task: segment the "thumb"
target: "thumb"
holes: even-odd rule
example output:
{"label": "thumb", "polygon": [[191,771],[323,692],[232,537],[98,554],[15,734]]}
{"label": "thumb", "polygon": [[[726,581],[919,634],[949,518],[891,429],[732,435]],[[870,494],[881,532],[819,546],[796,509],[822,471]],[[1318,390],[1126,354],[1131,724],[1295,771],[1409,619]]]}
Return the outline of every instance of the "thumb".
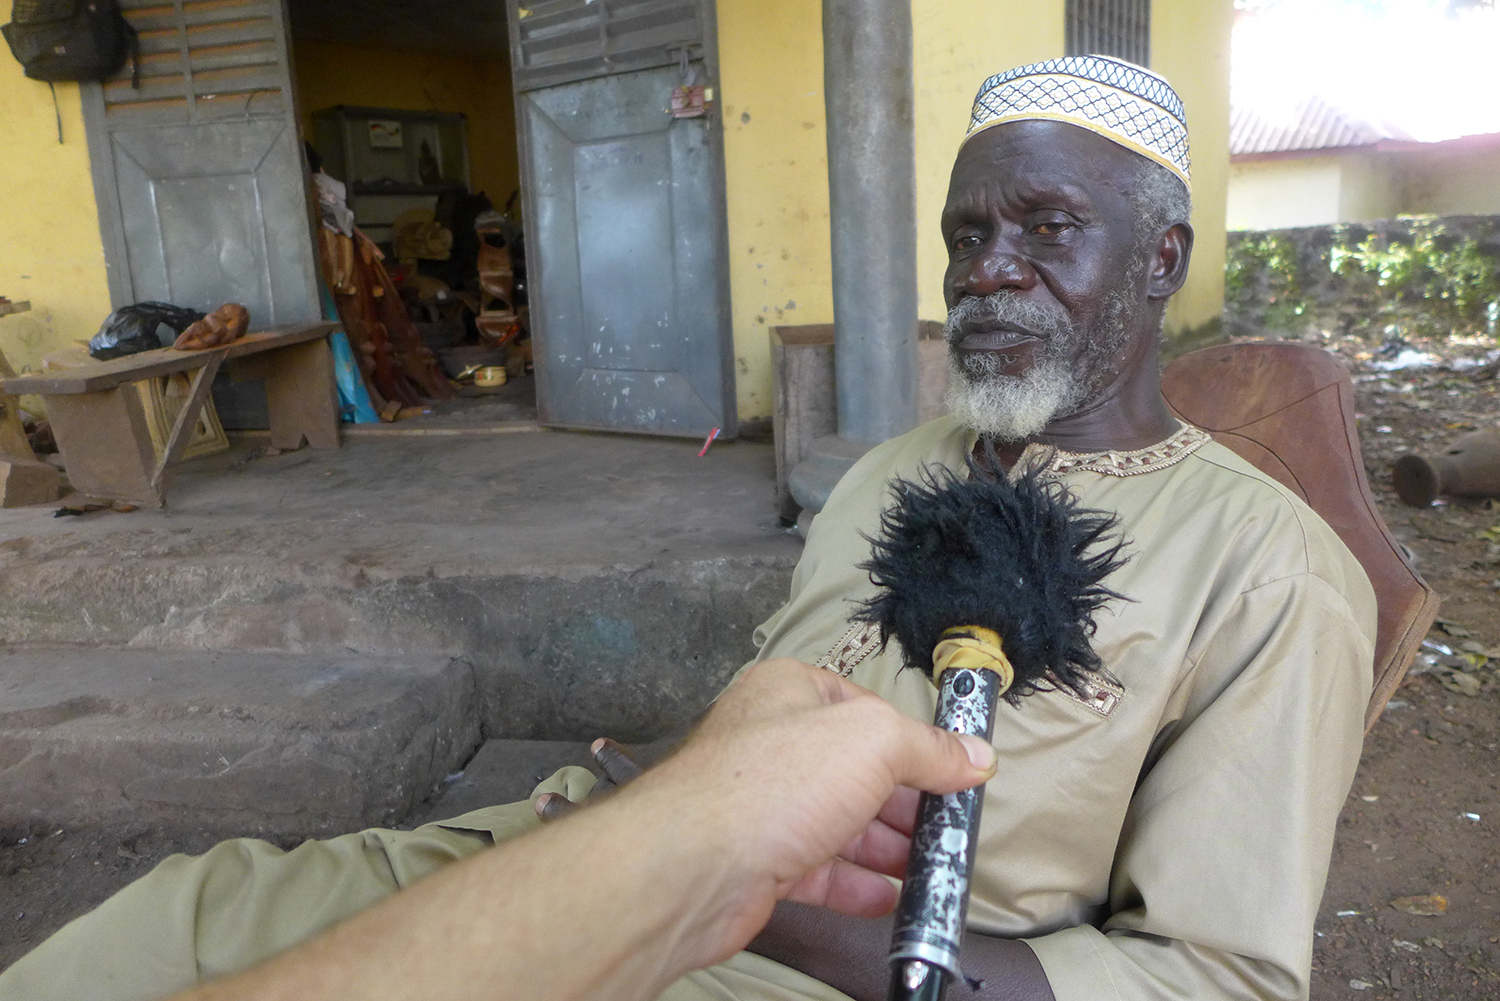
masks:
{"label": "thumb", "polygon": [[891,762],[893,774],[898,784],[938,794],[960,791],[988,781],[997,772],[997,755],[990,743],[979,736],[954,733],[901,716],[897,720],[900,732],[893,745],[899,750]]}

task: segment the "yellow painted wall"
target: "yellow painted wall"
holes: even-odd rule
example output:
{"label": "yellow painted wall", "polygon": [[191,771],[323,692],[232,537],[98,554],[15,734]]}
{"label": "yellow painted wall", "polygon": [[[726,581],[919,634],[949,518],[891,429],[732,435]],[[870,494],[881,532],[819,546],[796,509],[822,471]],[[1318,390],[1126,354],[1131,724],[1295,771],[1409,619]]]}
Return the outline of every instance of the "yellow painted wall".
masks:
{"label": "yellow painted wall", "polygon": [[940,230],[940,215],[946,199],[952,165],[970,119],[973,100],[980,84],[991,75],[1020,65],[1064,54],[1064,0],[913,0],[913,78],[915,101],[919,318],[942,321],[947,314],[941,286],[948,256]]}
{"label": "yellow painted wall", "polygon": [[[0,60],[0,120],[5,124],[4,149],[0,157],[0,294],[16,301],[30,300],[33,311],[0,319],[0,348],[15,369],[23,371],[38,369],[43,355],[92,337],[110,311],[106,272],[77,85],[57,84],[57,97],[63,124],[64,143],[59,145],[52,97],[48,85],[25,78],[20,67],[7,53]],[[29,398],[24,404],[35,410],[38,402]]]}
{"label": "yellow painted wall", "polygon": [[1354,221],[1390,218],[1402,213],[1400,175],[1386,156],[1376,153],[1357,153],[1340,157],[1340,185],[1338,211],[1339,221]]}
{"label": "yellow painted wall", "polygon": [[1228,228],[1234,230],[1257,230],[1338,223],[1341,186],[1341,170],[1336,156],[1308,156],[1291,158],[1240,162],[1231,165],[1227,221]]}
{"label": "yellow painted wall", "polygon": [[1267,230],[1392,218],[1408,210],[1403,203],[1399,169],[1382,156],[1375,154],[1346,153],[1299,156],[1243,161],[1231,165],[1227,225],[1230,230]]}
{"label": "yellow painted wall", "polygon": [[1168,336],[1219,319],[1223,311],[1229,150],[1229,87],[1230,41],[1234,15],[1233,0],[1153,0],[1152,11],[1151,68],[1168,79],[1184,101],[1190,135],[1192,157],[1195,245],[1186,287],[1170,302],[1165,323]]}
{"label": "yellow painted wall", "polygon": [[1460,153],[1445,151],[1402,155],[1402,188],[1401,211],[1410,214],[1500,214],[1500,149]]}
{"label": "yellow painted wall", "polygon": [[724,129],[732,315],[739,414],[743,419],[771,414],[770,326],[832,322],[830,239],[820,0],[720,0],[718,7],[721,100]]}
{"label": "yellow painted wall", "polygon": [[1459,151],[1440,149],[1429,152],[1351,152],[1247,161],[1231,166],[1229,229],[1257,230],[1379,220],[1404,215],[1500,214],[1500,150]]}
{"label": "yellow painted wall", "polygon": [[514,112],[508,55],[501,53],[493,60],[460,58],[432,52],[364,47],[294,39],[293,58],[304,132],[311,136],[311,113],[338,104],[430,111],[461,112],[467,117],[472,190],[486,192],[498,209],[520,184]]}
{"label": "yellow painted wall", "polygon": [[[732,293],[739,411],[742,418],[767,415],[771,408],[771,371],[767,327],[778,324],[825,323],[832,321],[825,124],[822,81],[821,4],[815,0],[720,0],[718,8]],[[945,315],[941,285],[947,257],[938,225],[951,169],[978,85],[991,73],[1064,53],[1064,0],[913,0],[913,35],[919,316],[940,321]],[[1194,146],[1195,256],[1188,284],[1168,312],[1168,333],[1215,320],[1222,311],[1228,159],[1229,45],[1233,0],[1155,0],[1153,14],[1153,67],[1168,77],[1184,97]]]}

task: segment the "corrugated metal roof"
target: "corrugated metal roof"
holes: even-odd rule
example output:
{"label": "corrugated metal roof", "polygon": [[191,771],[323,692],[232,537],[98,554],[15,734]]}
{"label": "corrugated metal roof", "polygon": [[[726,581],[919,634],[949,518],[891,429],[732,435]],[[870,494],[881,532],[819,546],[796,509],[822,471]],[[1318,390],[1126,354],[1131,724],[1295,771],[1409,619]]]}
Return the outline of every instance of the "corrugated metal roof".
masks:
{"label": "corrugated metal roof", "polygon": [[1313,95],[1301,99],[1283,111],[1257,105],[1236,103],[1231,108],[1230,139],[1231,155],[1259,154],[1369,146],[1385,139],[1409,141],[1411,137],[1398,129],[1344,113],[1317,96]]}

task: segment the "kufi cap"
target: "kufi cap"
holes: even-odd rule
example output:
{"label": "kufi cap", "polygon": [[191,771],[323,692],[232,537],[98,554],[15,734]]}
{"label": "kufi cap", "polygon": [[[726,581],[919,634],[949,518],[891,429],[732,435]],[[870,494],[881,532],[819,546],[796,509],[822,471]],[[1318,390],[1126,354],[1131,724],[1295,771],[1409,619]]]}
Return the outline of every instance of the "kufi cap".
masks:
{"label": "kufi cap", "polygon": [[1020,67],[988,78],[979,88],[965,140],[992,126],[1019,120],[1055,120],[1085,128],[1167,167],[1191,189],[1189,141],[1182,101],[1166,79],[1140,66],[1107,56],[1092,55],[1063,57]]}

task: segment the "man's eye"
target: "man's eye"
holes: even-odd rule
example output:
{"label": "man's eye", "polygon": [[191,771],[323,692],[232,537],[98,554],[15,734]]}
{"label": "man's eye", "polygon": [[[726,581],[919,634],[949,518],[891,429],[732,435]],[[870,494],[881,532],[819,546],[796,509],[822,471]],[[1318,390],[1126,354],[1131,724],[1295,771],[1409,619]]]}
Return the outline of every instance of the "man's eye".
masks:
{"label": "man's eye", "polygon": [[1070,223],[1062,221],[1043,221],[1033,225],[1032,232],[1037,235],[1045,237],[1052,237],[1060,235],[1071,227]]}
{"label": "man's eye", "polygon": [[953,241],[953,250],[967,250],[972,249],[982,244],[982,240],[978,235],[970,234],[966,234],[955,237]]}

